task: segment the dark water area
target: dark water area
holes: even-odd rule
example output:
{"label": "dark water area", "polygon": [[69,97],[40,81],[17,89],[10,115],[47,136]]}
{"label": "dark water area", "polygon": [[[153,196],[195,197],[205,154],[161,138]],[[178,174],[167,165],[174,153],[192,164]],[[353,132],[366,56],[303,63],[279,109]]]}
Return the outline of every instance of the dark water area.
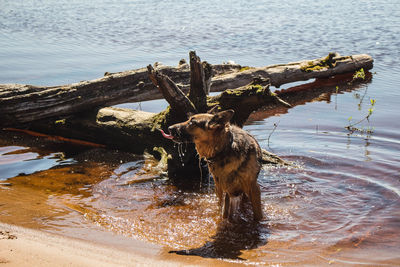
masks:
{"label": "dark water area", "polygon": [[[321,94],[286,110],[263,111],[253,114],[245,129],[255,136],[262,147],[294,163],[294,167],[264,167],[259,175],[265,219],[256,226],[242,217],[236,224],[228,225],[220,222],[216,199],[212,185],[204,184],[189,190],[180,188],[158,173],[157,162],[145,156],[68,144],[8,131],[0,131],[0,221],[92,240],[97,233],[108,232],[154,243],[181,254],[190,254],[222,259],[227,263],[286,266],[301,265],[400,266],[400,108],[399,80],[400,76],[400,1],[311,1],[212,1],[45,1],[0,1],[0,83],[24,83],[38,85],[58,85],[101,77],[105,73],[138,68],[157,61],[174,66],[182,58],[188,58],[188,50],[195,50],[202,59],[214,63],[232,60],[243,65],[260,66],[321,57],[335,50],[343,55],[366,53],[375,58],[371,81],[358,85],[338,85],[338,90],[321,88]],[[125,104],[125,106],[156,112],[167,106],[164,100],[148,102]],[[376,101],[370,118],[357,126],[365,131],[348,132],[344,126],[364,118],[371,107],[371,99]],[[301,83],[295,83],[278,89],[286,89]]]}

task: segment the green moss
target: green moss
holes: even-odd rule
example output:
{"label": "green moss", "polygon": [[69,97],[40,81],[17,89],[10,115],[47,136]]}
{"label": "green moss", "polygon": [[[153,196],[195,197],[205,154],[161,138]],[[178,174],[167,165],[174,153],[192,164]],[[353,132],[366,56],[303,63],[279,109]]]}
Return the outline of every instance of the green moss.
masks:
{"label": "green moss", "polygon": [[210,110],[214,108],[216,106],[218,106],[217,112],[218,111],[222,110],[221,109],[221,107],[219,106],[219,102],[215,100],[215,97],[209,97],[208,95],[207,100],[207,109]]}
{"label": "green moss", "polygon": [[56,119],[55,124],[61,125],[64,125],[66,123],[66,119],[60,119],[62,120],[57,120]]}
{"label": "green moss", "polygon": [[361,68],[361,69],[355,72],[353,76],[353,81],[356,80],[365,80],[365,73],[363,68]]}
{"label": "green moss", "polygon": [[243,95],[244,91],[242,90],[235,90],[229,89],[223,92],[224,97],[225,96],[235,96],[239,97],[239,96]]}
{"label": "green moss", "polygon": [[152,124],[153,126],[151,130],[152,131],[163,128],[167,125],[170,118],[170,106],[168,106],[165,110],[155,115],[151,118]]}
{"label": "green moss", "polygon": [[260,85],[253,85],[248,89],[255,91],[257,95],[258,94],[263,94],[265,91],[264,87],[263,87]]}
{"label": "green moss", "polygon": [[166,151],[163,147],[154,147],[153,150],[153,154],[156,159],[160,161],[160,163],[166,166],[167,164],[168,157],[168,153]]}
{"label": "green moss", "polygon": [[239,71],[240,72],[241,72],[251,69],[251,67],[247,66],[242,67]]}
{"label": "green moss", "polygon": [[328,53],[330,54],[326,57],[322,59],[314,61],[310,61],[306,64],[308,65],[303,66],[300,68],[302,71],[309,72],[318,71],[324,69],[332,68],[336,66],[336,62],[334,58],[337,55],[334,53]]}
{"label": "green moss", "polygon": [[312,62],[308,62],[310,63],[308,65],[301,68],[301,70],[306,71],[304,72],[309,72],[316,71],[326,68],[326,67],[320,65],[316,65]]}
{"label": "green moss", "polygon": [[237,89],[230,89],[226,90],[219,95],[220,96],[212,97],[208,97],[207,101],[208,103],[208,107],[212,107],[216,105],[216,99],[235,99],[248,96],[255,96],[253,95],[265,96],[266,94],[271,95],[270,91],[268,87],[264,87],[261,85],[255,84],[257,85],[251,85],[245,88]]}
{"label": "green moss", "polygon": [[219,106],[223,109],[231,108],[241,102],[242,97],[259,97],[263,98],[274,95],[269,89],[268,87],[264,87],[258,84],[254,85],[250,85],[244,88],[238,89],[230,89],[226,90],[217,96],[209,97],[207,99],[208,110],[212,109],[215,106]]}

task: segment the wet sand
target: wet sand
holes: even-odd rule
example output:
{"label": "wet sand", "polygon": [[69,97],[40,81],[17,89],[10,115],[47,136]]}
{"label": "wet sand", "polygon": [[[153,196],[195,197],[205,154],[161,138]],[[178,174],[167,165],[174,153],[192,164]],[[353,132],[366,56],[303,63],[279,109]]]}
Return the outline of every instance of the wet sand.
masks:
{"label": "wet sand", "polygon": [[140,248],[138,248],[138,252],[134,253],[97,244],[60,236],[39,231],[6,224],[0,223],[0,263],[4,266],[136,266],[140,265],[153,266],[177,266],[176,262],[161,260],[154,257],[149,257],[144,251],[140,253]]}
{"label": "wet sand", "polygon": [[0,262],[1,266],[69,266],[93,266],[97,267],[104,266],[207,266],[211,265],[216,266],[234,266],[239,264],[222,262],[212,259],[204,259],[199,257],[187,256],[178,256],[170,253],[164,248],[141,241],[120,237],[121,243],[117,245],[113,246],[66,237],[41,231],[3,223],[0,223]]}

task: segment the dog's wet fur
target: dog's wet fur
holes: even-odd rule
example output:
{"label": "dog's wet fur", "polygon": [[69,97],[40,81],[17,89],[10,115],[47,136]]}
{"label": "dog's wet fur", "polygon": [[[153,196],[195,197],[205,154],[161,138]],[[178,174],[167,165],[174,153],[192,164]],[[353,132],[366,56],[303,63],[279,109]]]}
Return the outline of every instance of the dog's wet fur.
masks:
{"label": "dog's wet fur", "polygon": [[204,113],[191,116],[187,121],[173,125],[169,127],[170,134],[175,142],[189,142],[194,143],[199,156],[206,159],[211,173],[214,179],[216,192],[222,212],[223,218],[230,220],[242,199],[246,197],[250,200],[254,216],[254,220],[258,221],[262,219],[262,214],[260,190],[257,180],[260,170],[262,153],[260,147],[255,138],[241,128],[229,123],[234,113],[234,110],[227,110],[213,114]]}

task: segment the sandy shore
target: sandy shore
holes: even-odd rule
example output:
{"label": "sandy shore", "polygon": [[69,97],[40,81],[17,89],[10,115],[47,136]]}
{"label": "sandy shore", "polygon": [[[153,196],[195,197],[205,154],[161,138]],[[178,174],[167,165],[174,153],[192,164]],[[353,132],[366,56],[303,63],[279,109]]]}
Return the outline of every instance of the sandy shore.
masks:
{"label": "sandy shore", "polygon": [[177,266],[182,265],[189,266],[188,262],[181,262],[170,259],[166,259],[160,255],[147,255],[145,253],[126,251],[120,249],[61,236],[7,224],[0,223],[0,266],[7,266],[97,266]]}

